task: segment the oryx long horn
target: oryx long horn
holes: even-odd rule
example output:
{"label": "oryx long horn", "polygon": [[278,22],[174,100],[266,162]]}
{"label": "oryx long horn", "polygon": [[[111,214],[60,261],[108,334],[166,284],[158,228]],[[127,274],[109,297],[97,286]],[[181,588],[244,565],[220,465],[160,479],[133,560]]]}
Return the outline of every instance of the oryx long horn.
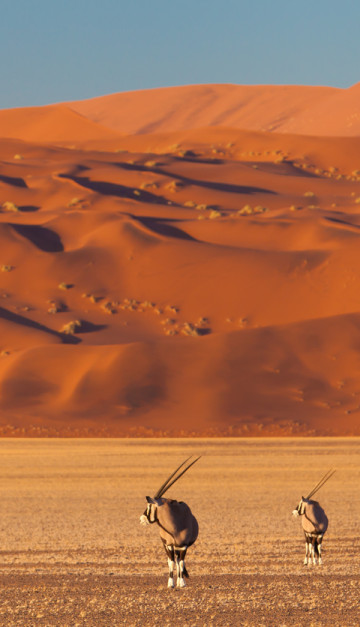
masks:
{"label": "oryx long horn", "polygon": [[309,494],[306,499],[309,499],[326,483],[331,477],[335,472],[335,469],[330,469],[322,478]]}
{"label": "oryx long horn", "polygon": [[186,460],[181,463],[176,469],[166,480],[161,486],[156,493],[154,497],[155,498],[159,498],[165,490],[167,485],[169,482],[176,474],[189,460],[193,456],[189,456]]}
{"label": "oryx long horn", "polygon": [[201,456],[198,457],[194,460],[187,466],[183,469],[181,473],[175,477],[172,481],[170,481],[182,466],[189,460],[191,456],[180,465],[177,469],[168,479],[164,485],[161,489],[157,494],[155,498],[158,498],[162,496],[175,482],[179,480],[182,475],[189,470],[191,466],[197,462],[200,458]]}

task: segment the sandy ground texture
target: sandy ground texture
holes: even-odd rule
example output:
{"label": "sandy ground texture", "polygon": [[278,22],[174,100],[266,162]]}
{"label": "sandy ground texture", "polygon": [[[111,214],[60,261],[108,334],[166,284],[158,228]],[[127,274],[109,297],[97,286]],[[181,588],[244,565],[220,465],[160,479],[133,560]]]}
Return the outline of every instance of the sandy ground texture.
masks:
{"label": "sandy ground texture", "polygon": [[360,247],[359,84],[345,90],[315,87],[199,86],[133,92],[77,103],[0,111],[0,436],[130,437],[360,435]]}
{"label": "sandy ground texture", "polygon": [[[274,625],[358,626],[360,572],[358,526],[359,513],[360,443],[358,439],[318,439],[118,440],[0,440],[1,482],[0,623],[5,625],[170,625],[179,620],[185,625]],[[167,562],[156,528],[140,526],[139,518],[146,506],[145,495],[153,495],[174,468],[190,454],[202,454],[201,460],[169,491],[168,496],[187,502],[199,521],[200,531],[198,542],[188,550],[187,562],[190,578],[184,590],[167,590]],[[300,522],[292,518],[291,513],[302,495],[306,495],[330,466],[336,468],[336,473],[317,495],[329,518],[329,529],[323,541],[323,566],[303,566],[304,545]]]}

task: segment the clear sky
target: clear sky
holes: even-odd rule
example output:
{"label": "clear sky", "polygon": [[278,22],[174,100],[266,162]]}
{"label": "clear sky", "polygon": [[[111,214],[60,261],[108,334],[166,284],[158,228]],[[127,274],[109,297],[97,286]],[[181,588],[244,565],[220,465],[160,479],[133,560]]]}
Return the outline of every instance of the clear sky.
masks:
{"label": "clear sky", "polygon": [[0,108],[39,105],[70,100],[78,100],[117,92],[176,85],[214,83],[259,84],[299,84],[347,87],[360,81],[360,0],[0,0],[0,53]]}

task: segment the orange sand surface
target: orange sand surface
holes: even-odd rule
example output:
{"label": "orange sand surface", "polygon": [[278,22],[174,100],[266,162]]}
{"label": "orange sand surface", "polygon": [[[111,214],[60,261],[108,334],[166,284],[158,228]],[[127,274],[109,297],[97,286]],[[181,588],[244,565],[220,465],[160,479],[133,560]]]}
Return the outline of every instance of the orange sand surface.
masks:
{"label": "orange sand surface", "polygon": [[347,90],[319,87],[278,87],[219,85],[183,87],[119,94],[76,103],[0,111],[0,418],[0,435],[360,435],[360,155],[360,83]]}

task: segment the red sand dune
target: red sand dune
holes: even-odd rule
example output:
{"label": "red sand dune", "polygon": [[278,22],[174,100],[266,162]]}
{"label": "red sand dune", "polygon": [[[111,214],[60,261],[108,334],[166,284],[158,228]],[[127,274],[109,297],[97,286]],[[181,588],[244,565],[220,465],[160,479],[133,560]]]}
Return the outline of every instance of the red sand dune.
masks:
{"label": "red sand dune", "polygon": [[326,87],[239,85],[198,85],[146,90],[127,93],[120,93],[79,102],[68,103],[69,107],[94,121],[114,130],[130,134],[175,131],[213,126],[228,127],[242,129],[318,135],[352,136],[360,134],[360,83],[348,89],[339,89]]}
{"label": "red sand dune", "polygon": [[347,91],[328,88],[203,86],[114,95],[81,103],[0,112],[0,272],[0,433],[7,435],[222,435],[360,434],[360,352],[360,172],[356,114],[357,85]]}

